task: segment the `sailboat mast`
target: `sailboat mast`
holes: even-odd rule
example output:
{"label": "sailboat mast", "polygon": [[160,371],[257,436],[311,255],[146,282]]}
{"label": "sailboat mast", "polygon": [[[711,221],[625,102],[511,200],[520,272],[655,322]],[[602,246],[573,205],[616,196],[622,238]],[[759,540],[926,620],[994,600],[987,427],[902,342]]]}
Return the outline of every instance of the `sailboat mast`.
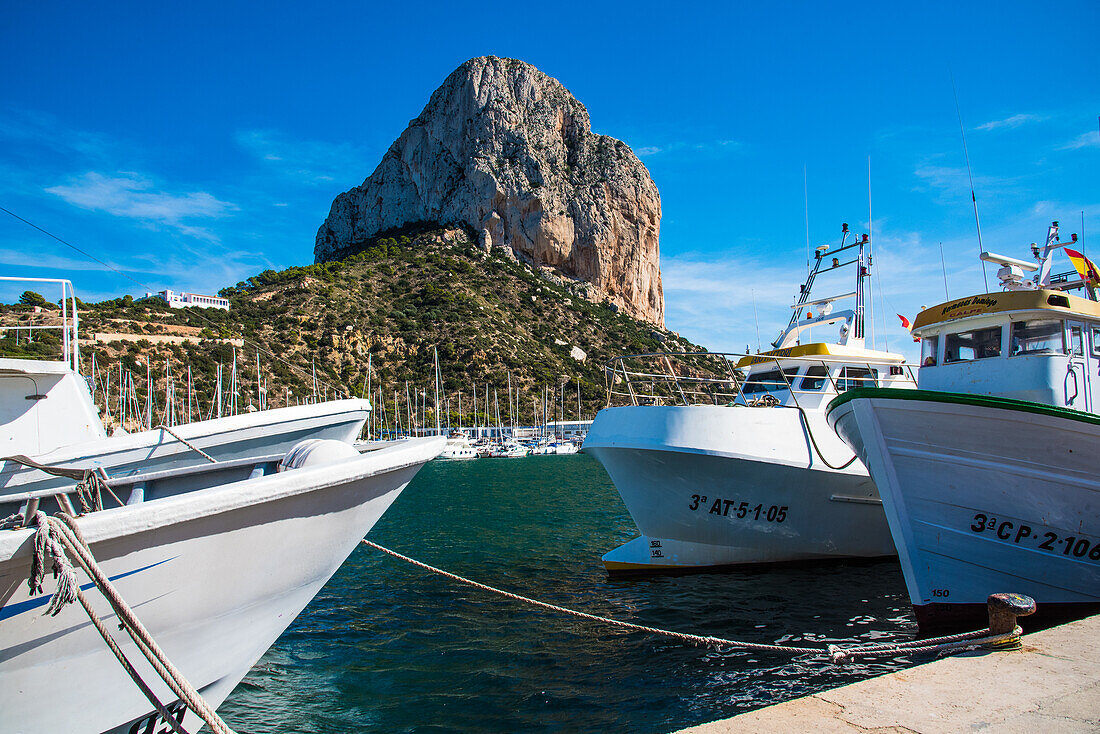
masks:
{"label": "sailboat mast", "polygon": [[433,350],[435,365],[435,388],[434,405],[436,436],[440,435],[441,429],[439,409],[440,405],[440,383],[441,381],[440,368],[437,348],[433,346]]}

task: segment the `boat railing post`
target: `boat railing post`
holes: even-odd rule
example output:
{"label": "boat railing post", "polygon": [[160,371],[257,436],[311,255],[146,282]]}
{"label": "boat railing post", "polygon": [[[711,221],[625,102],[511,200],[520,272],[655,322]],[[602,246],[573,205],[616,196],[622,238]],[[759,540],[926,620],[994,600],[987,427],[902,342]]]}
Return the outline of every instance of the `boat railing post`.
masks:
{"label": "boat railing post", "polygon": [[821,364],[829,381],[834,393],[835,394],[839,395],[840,391],[837,384],[832,375],[831,367],[824,359],[821,360]]}
{"label": "boat railing post", "polygon": [[637,399],[630,379],[629,372],[625,364],[625,357],[622,362],[624,377],[628,389],[628,393],[634,406],[638,405]]}
{"label": "boat railing post", "polygon": [[721,355],[724,361],[732,383],[736,392],[736,397],[740,397],[746,406],[749,402],[742,392],[740,382],[737,380],[735,372],[728,355]]}
{"label": "boat railing post", "polygon": [[[989,622],[989,630],[991,635],[1002,635],[1012,633],[1017,627],[1017,618],[1033,614],[1036,610],[1036,602],[1031,597],[1016,593],[996,593],[989,596],[987,600],[987,606]],[[1018,639],[1014,642],[1018,644]]]}
{"label": "boat railing post", "polygon": [[913,373],[912,365],[907,364],[905,367],[909,374],[909,378],[912,384],[916,387],[918,383],[916,378]]}
{"label": "boat railing post", "polygon": [[793,385],[783,369],[779,360],[774,358],[779,373],[787,387],[787,389],[795,403],[796,407],[801,408],[794,390]]}
{"label": "boat railing post", "polygon": [[674,383],[680,395],[684,405],[688,405],[686,398],[679,381],[678,377],[674,371],[667,353],[663,353],[662,355],[667,368],[668,368],[670,377]]}

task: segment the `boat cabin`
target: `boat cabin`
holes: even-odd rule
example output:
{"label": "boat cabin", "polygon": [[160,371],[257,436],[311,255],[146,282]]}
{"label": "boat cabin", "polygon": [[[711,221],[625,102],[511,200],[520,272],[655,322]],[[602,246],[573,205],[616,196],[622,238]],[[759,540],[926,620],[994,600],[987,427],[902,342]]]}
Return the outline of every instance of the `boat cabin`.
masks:
{"label": "boat cabin", "polygon": [[[1032,261],[982,251],[981,260],[1001,265],[997,274],[1004,292],[970,296],[925,309],[915,318],[912,333],[921,340],[921,364],[918,376],[919,389],[1005,397],[1095,413],[1099,397],[1093,392],[1100,383],[1100,303],[1097,299],[1100,274],[1086,256],[1066,246],[1077,243],[1076,233],[1066,243],[1060,240],[1057,220],[1050,225],[1044,245],[1031,244]],[[1064,247],[1075,269],[1058,275],[1052,272],[1053,254]],[[1085,297],[1069,294],[1069,290],[1081,290]]]}
{"label": "boat cabin", "polygon": [[[772,344],[773,350],[741,358],[736,365],[743,377],[736,403],[755,405],[776,400],[778,404],[818,409],[838,394],[854,387],[914,387],[914,380],[904,365],[903,355],[865,348],[865,298],[871,263],[869,235],[865,234],[848,243],[849,227],[843,223],[841,245],[831,251],[827,246],[817,247],[813,266],[800,290],[789,324]],[[811,293],[817,276],[850,267],[855,273],[855,290],[812,300]],[[810,342],[811,329],[839,325],[836,343]],[[835,303],[852,299],[852,307],[835,311]]]}
{"label": "boat cabin", "polygon": [[756,405],[774,399],[779,405],[798,406],[807,409],[818,409],[838,394],[855,387],[914,387],[914,379],[900,354],[835,344],[814,343],[742,357],[735,366],[743,376],[736,404]]}
{"label": "boat cabin", "polygon": [[913,334],[921,338],[921,365],[917,380],[920,389],[988,395],[1018,399],[1093,412],[1099,398],[1093,392],[1100,383],[1100,303],[1056,290],[1040,289],[989,294],[952,301],[921,311],[914,323]]}

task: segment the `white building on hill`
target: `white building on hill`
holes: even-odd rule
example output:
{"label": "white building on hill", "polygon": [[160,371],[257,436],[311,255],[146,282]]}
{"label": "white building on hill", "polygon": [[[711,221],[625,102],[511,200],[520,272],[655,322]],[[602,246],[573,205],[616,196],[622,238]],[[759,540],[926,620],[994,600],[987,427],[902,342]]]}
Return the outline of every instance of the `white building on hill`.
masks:
{"label": "white building on hill", "polygon": [[177,293],[169,289],[156,294],[146,293],[147,298],[155,295],[166,301],[170,307],[175,308],[197,307],[210,308],[215,308],[229,311],[230,307],[228,299],[215,296],[183,292]]}

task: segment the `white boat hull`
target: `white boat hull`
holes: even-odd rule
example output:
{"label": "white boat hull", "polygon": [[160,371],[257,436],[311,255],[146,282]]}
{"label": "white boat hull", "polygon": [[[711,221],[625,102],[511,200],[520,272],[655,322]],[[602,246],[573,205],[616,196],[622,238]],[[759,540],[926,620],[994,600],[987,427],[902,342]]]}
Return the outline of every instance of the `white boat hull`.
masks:
{"label": "white boat hull", "polygon": [[1097,450],[1100,445],[1100,423],[1095,416],[1009,400],[923,391],[908,391],[904,399],[885,391],[862,391],[857,397],[835,404],[828,416],[841,436],[864,458],[881,492],[888,521],[897,544],[908,590],[922,628],[935,629],[984,621],[987,595],[999,592],[1018,592],[1035,598],[1041,617],[1036,623],[1100,611],[1100,479],[1097,474]]}
{"label": "white boat hull", "polygon": [[[415,440],[335,464],[293,470],[138,505],[92,513],[79,522],[97,560],[170,658],[215,708],[327,581],[420,468],[442,449],[443,439]],[[124,732],[169,731],[112,656],[78,604],[70,605],[54,618],[41,614],[53,589],[53,577],[47,577],[45,595],[29,597],[26,582],[30,564],[31,530],[0,535],[0,730],[16,732]],[[118,634],[122,647],[161,700],[171,704],[175,699],[124,634]],[[114,618],[105,602],[94,589],[87,592],[104,621]],[[193,732],[200,724],[189,714],[185,725]]]}
{"label": "white boat hull", "polygon": [[[697,570],[717,567],[891,556],[895,553],[875,487],[858,460],[840,472],[826,466],[811,445],[797,409],[698,406],[608,408],[599,412],[582,449],[597,458],[606,469],[643,536],[605,555],[604,564],[611,572]],[[827,426],[820,412],[806,412],[807,421],[822,452],[837,467],[853,455]]]}
{"label": "white boat hull", "polygon": [[[172,430],[219,461],[285,452],[301,440],[308,438],[333,439],[351,443],[358,434],[371,410],[369,400],[349,399],[249,413],[175,426]],[[66,446],[34,457],[39,463],[79,468],[102,467],[110,477],[123,477],[137,473],[170,469],[206,463],[206,459],[163,430],[152,430]],[[48,476],[10,461],[4,461],[0,470],[0,504],[6,495],[72,484],[70,480]]]}

